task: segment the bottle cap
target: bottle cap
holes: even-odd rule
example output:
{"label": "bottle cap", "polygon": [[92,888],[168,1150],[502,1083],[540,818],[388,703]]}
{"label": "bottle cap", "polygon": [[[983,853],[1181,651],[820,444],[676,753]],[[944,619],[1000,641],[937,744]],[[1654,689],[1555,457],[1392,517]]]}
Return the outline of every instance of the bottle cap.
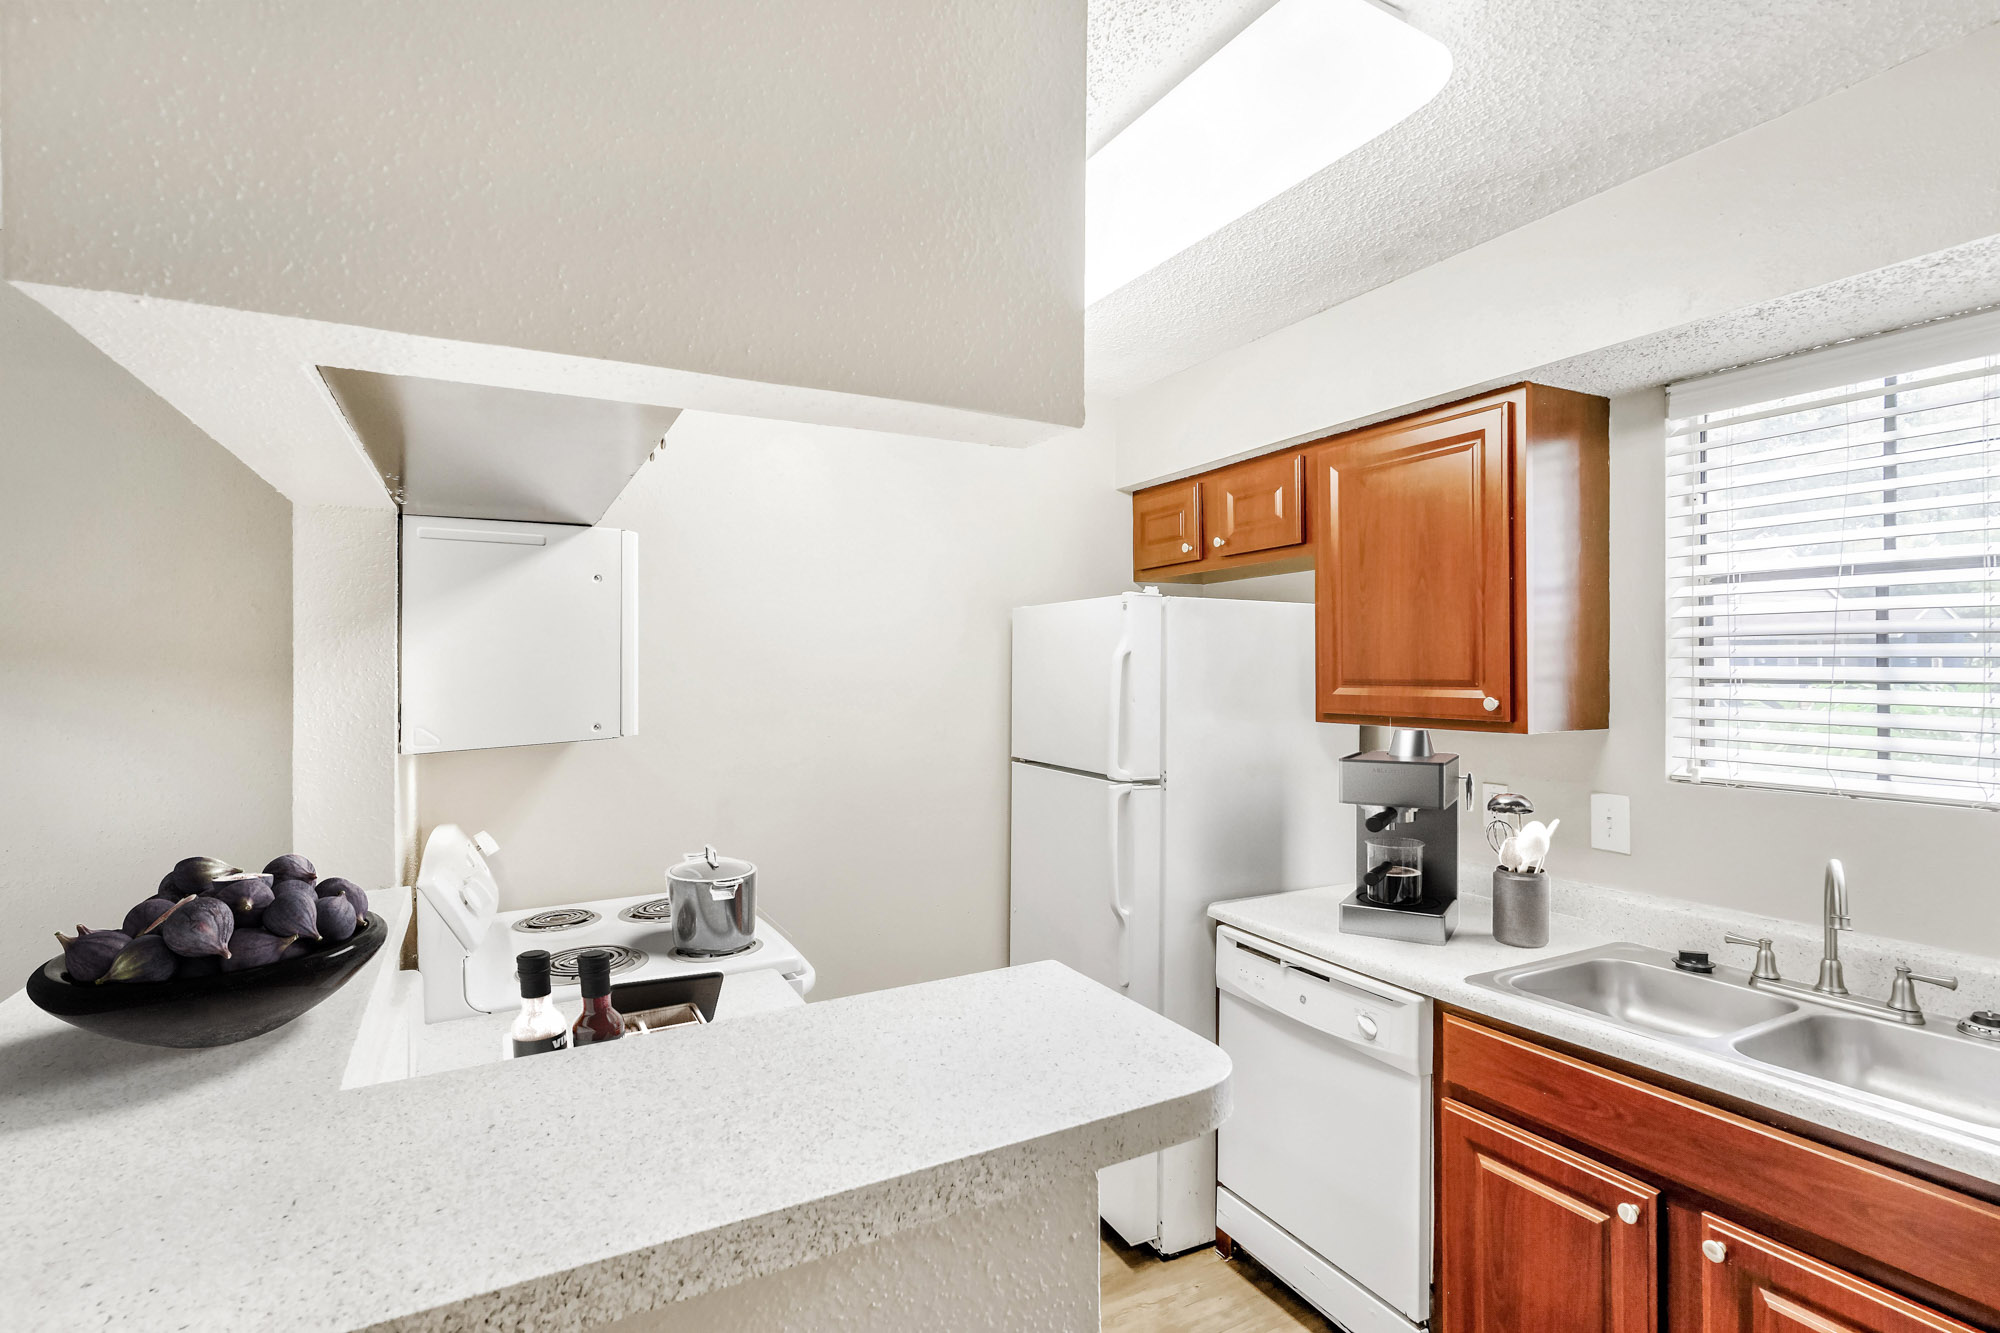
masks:
{"label": "bottle cap", "polygon": [[577,967],[582,996],[589,998],[607,996],[610,992],[610,977],[611,953],[602,949],[587,949],[577,955]]}
{"label": "bottle cap", "polygon": [[529,950],[516,955],[517,971],[522,998],[535,998],[547,996],[551,993],[550,976],[550,954],[545,950]]}

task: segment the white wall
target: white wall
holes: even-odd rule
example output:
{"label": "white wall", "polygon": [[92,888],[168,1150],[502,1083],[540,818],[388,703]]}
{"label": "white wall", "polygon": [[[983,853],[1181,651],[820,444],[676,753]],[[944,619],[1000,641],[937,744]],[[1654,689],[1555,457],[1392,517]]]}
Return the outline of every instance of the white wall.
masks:
{"label": "white wall", "polygon": [[2000,136],[2000,27],[1993,27],[1638,178],[1162,381],[1119,402],[1118,484],[1129,488],[1524,376],[1537,367],[1689,324],[2000,232],[2000,156],[1989,149]]}
{"label": "white wall", "polygon": [[477,344],[492,344],[1078,424],[1082,409],[1081,231],[1085,32],[1082,0],[879,0],[866,4],[486,4],[476,0],[121,4],[115,8],[30,0],[5,7],[5,266],[9,279],[157,297]]}
{"label": "white wall", "polygon": [[403,883],[408,836],[399,837],[398,680],[399,579],[397,517],[393,510],[300,506],[294,509],[292,544],[293,592],[292,847],[314,861],[323,874],[339,874],[372,889]]}
{"label": "white wall", "polygon": [[289,843],[292,661],[290,506],[237,461],[29,298],[0,285],[0,921],[0,993],[14,990],[32,968],[58,951],[50,932],[80,923],[111,929],[182,855],[209,854],[259,866]]}
{"label": "white wall", "polygon": [[603,521],[641,534],[641,735],[623,740],[421,757],[420,817],[425,829],[446,819],[495,833],[507,907],[663,890],[663,868],[705,841],[759,864],[759,904],[816,963],[823,995],[839,995],[1004,964],[1007,884],[1008,610],[1015,605],[1111,593],[1130,586],[1129,501],[1112,487],[1110,432],[1103,424],[1021,452],[688,412]]}

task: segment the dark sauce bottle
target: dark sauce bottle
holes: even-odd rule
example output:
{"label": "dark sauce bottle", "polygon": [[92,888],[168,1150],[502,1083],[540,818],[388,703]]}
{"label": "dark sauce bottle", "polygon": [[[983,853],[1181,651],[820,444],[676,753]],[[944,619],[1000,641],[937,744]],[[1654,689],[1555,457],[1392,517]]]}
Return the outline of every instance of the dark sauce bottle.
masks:
{"label": "dark sauce bottle", "polygon": [[590,949],[579,954],[577,960],[583,1008],[571,1031],[571,1043],[579,1047],[594,1043],[615,1040],[624,1035],[624,1019],[612,1005],[610,975],[611,955],[606,950]]}

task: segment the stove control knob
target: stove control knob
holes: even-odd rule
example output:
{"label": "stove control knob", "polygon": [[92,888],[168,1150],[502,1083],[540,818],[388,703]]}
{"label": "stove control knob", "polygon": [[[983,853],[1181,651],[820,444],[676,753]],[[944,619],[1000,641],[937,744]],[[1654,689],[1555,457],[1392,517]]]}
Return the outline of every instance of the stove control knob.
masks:
{"label": "stove control knob", "polygon": [[1356,1016],[1356,1027],[1359,1032],[1366,1040],[1373,1041],[1377,1038],[1379,1031],[1376,1021],[1371,1017],[1365,1014]]}

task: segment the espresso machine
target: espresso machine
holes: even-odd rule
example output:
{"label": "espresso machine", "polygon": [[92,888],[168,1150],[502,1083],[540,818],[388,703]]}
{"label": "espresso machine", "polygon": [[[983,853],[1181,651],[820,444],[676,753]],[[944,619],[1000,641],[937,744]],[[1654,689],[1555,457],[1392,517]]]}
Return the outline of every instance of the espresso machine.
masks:
{"label": "espresso machine", "polygon": [[1458,755],[1435,753],[1427,729],[1397,729],[1388,749],[1358,752],[1341,759],[1342,801],[1357,806],[1357,888],[1340,906],[1339,928],[1344,932],[1443,945],[1456,928],[1458,882]]}

